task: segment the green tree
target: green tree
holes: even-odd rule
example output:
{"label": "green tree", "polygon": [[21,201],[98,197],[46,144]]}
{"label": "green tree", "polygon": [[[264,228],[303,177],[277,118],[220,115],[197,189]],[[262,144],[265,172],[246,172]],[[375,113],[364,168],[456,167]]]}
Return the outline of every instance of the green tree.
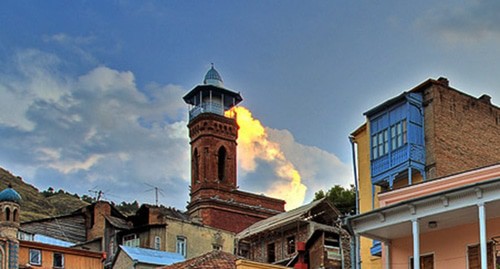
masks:
{"label": "green tree", "polygon": [[327,191],[325,192],[321,190],[315,193],[314,201],[321,199],[325,197],[343,214],[355,214],[355,206],[356,200],[355,189],[353,185],[350,186],[350,188],[345,188],[339,185],[335,185]]}
{"label": "green tree", "polygon": [[135,200],[134,202],[128,203],[124,201],[122,201],[122,203],[118,205],[116,205],[116,208],[121,212],[126,215],[131,215],[136,213],[136,212],[139,208],[139,203]]}

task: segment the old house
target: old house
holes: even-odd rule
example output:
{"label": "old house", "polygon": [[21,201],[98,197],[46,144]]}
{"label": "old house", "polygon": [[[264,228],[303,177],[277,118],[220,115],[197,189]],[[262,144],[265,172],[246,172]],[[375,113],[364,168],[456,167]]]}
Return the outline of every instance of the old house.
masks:
{"label": "old house", "polygon": [[19,256],[18,260],[19,264],[19,268],[60,268],[83,269],[98,269],[103,268],[103,253],[92,251],[67,247],[63,247],[54,245],[31,241],[20,240],[19,249]]}
{"label": "old house", "polygon": [[[290,267],[303,268],[305,264],[310,268],[348,268],[350,264],[350,238],[348,233],[341,227],[339,222],[340,212],[329,202],[325,198],[256,223],[236,235],[238,246],[238,254],[253,261],[282,265]],[[304,255],[300,257],[302,250]]]}
{"label": "old house", "polygon": [[[383,201],[383,197],[398,193],[404,189],[413,190],[419,186],[423,189],[434,180],[445,178],[460,173],[499,163],[500,159],[500,108],[491,103],[491,98],[487,95],[483,95],[478,98],[469,95],[452,88],[446,78],[427,80],[406,92],[388,100],[364,113],[367,121],[351,134],[357,190],[359,195],[358,213],[362,215],[377,212],[387,203]],[[391,263],[384,264],[383,261],[392,260],[384,258],[385,249],[391,246],[391,238],[397,235],[371,236],[367,233],[356,233],[356,256],[355,268],[387,268]],[[439,260],[440,254],[432,257],[434,264],[443,264]],[[419,222],[417,226],[424,231],[427,227],[427,223]],[[410,254],[402,266],[408,268],[410,261]],[[383,214],[379,215],[380,220],[386,219]],[[480,243],[470,241],[471,245]],[[465,261],[465,257],[456,258]],[[388,232],[397,231],[389,228]],[[408,199],[413,199],[409,194]],[[360,221],[355,221],[358,226]]]}
{"label": "old house", "polygon": [[35,268],[64,268],[87,269],[99,269],[103,267],[102,261],[104,256],[99,252],[89,251],[54,245],[26,240],[18,239],[18,235],[20,226],[19,217],[21,196],[13,189],[10,187],[0,192],[0,269]]}
{"label": "old house", "polygon": [[127,217],[123,216],[113,205],[104,201],[100,201],[67,215],[23,223],[21,228],[25,234],[41,234],[73,243],[73,247],[106,253],[105,266],[110,267],[121,245],[131,247],[143,248],[178,253],[187,258],[195,257],[213,249],[218,249],[232,252],[234,248],[234,233],[210,227],[196,221],[191,220],[187,214],[171,208],[147,205],[142,205],[135,215]]}
{"label": "old house", "polygon": [[380,208],[352,217],[350,223],[354,234],[378,240],[383,244],[381,259],[384,268],[461,268],[476,269],[497,268],[499,264],[497,260],[498,256],[500,227],[500,164],[479,168],[401,188],[390,192],[379,194]]}

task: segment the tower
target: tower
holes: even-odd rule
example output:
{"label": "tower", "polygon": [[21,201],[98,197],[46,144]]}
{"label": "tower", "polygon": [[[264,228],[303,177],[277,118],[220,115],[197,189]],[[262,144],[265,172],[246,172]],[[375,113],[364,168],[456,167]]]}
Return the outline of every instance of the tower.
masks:
{"label": "tower", "polygon": [[0,268],[18,268],[19,242],[17,239],[17,233],[20,226],[20,222],[19,218],[20,212],[20,205],[21,197],[9,184],[9,187],[1,192],[0,193]]}
{"label": "tower", "polygon": [[224,88],[222,78],[212,65],[211,69],[206,74],[203,85],[198,85],[184,97],[184,101],[192,106],[189,113],[189,123],[188,125],[191,144],[191,190],[192,194],[196,194],[199,189],[206,188],[215,188],[229,190],[235,189],[237,185],[236,174],[236,141],[238,134],[238,126],[233,115],[226,115],[228,110],[242,101],[240,94]]}
{"label": "tower", "polygon": [[190,106],[188,127],[191,147],[191,188],[190,193],[191,199],[188,206],[188,212],[191,217],[201,219],[203,224],[230,231],[237,232],[260,220],[284,211],[284,201],[238,190],[237,177],[237,147],[238,127],[235,113],[231,113],[230,109],[240,103],[242,99],[240,94],[226,88],[220,75],[212,65],[205,77],[202,85],[198,85],[183,97],[184,101]]}

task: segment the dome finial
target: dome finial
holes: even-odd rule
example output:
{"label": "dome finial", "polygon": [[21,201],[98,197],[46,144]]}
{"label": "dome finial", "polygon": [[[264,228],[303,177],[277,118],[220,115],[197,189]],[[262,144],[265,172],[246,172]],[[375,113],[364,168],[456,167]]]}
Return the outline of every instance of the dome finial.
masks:
{"label": "dome finial", "polygon": [[214,63],[211,63],[211,67],[210,69],[205,76],[203,83],[206,85],[212,85],[220,87],[223,87],[223,81],[219,73],[215,70],[214,65]]}

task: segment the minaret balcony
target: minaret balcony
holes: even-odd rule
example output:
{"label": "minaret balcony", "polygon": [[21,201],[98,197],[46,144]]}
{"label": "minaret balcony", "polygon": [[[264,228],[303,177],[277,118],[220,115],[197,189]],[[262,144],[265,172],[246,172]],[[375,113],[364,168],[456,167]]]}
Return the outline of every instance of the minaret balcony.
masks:
{"label": "minaret balcony", "polygon": [[211,102],[212,103],[208,102],[204,103],[200,106],[194,106],[189,112],[189,119],[190,121],[195,118],[199,115],[203,113],[211,113],[231,118],[227,115],[225,115],[225,111],[223,106],[219,103]]}

